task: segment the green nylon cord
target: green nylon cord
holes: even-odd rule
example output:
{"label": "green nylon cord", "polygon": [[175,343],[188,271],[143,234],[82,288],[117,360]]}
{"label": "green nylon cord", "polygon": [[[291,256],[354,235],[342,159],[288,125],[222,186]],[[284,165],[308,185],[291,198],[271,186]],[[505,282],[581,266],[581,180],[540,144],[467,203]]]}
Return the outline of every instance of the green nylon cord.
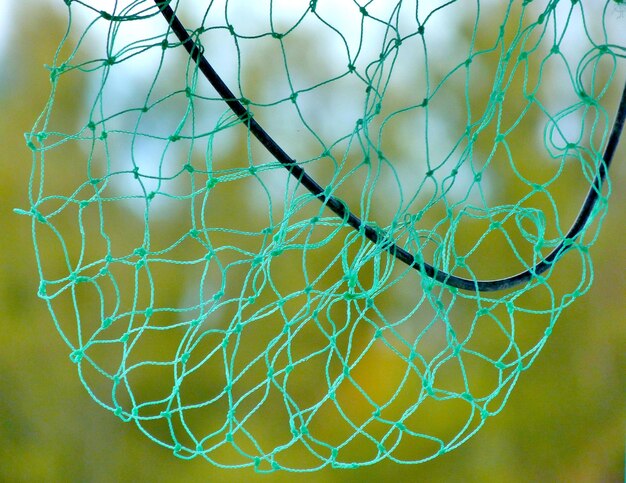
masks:
{"label": "green nylon cord", "polygon": [[[183,459],[201,457],[219,467],[310,472],[325,467],[354,468],[386,460],[412,464],[430,460],[462,444],[503,408],[520,375],[533,364],[562,311],[588,290],[594,276],[589,248],[598,237],[611,186],[605,172],[615,152],[626,108],[620,100],[626,45],[620,24],[620,1],[400,2],[261,1],[171,2],[142,0],[102,3],[76,0],[58,3],[68,11],[68,29],[50,66],[51,97],[26,140],[33,154],[29,213],[41,282],[39,288],[87,391],[98,403]],[[527,274],[512,283],[490,284],[519,272]]]}

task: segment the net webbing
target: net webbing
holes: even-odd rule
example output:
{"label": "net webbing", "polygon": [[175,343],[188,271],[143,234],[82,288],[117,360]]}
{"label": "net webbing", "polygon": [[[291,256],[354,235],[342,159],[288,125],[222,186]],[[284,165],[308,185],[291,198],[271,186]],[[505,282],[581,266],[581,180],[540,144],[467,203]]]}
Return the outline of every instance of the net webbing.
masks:
{"label": "net webbing", "polygon": [[[533,363],[562,311],[587,291],[594,276],[589,252],[606,211],[610,183],[602,183],[621,130],[613,124],[626,49],[618,1],[347,1],[89,1],[64,0],[69,16],[68,29],[49,68],[52,87],[50,100],[27,139],[33,154],[30,213],[41,282],[39,294],[47,303],[87,392],[100,404],[182,458],[203,457],[217,466],[310,471],[326,466],[357,467],[386,459],[406,463],[423,462],[460,446],[504,406],[519,376]],[[217,89],[201,63],[206,62],[232,97]],[[526,272],[522,279],[496,286],[487,282]],[[584,217],[577,216],[588,192]]]}

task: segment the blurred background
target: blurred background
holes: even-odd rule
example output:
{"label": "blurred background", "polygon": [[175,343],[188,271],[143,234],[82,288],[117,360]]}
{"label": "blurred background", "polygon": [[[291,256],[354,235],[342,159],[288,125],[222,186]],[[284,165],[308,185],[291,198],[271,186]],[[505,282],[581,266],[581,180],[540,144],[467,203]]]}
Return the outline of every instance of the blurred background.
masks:
{"label": "blurred background", "polygon": [[[3,14],[0,26],[0,91],[2,148],[0,259],[0,311],[3,329],[0,333],[0,480],[14,481],[292,481],[296,475],[285,473],[259,475],[250,470],[219,470],[198,457],[191,461],[179,460],[141,434],[134,425],[126,424],[94,403],[78,380],[75,364],[70,361],[68,348],[56,332],[47,308],[37,296],[39,282],[31,241],[31,219],[14,214],[13,208],[28,208],[28,184],[32,159],[23,139],[49,98],[49,75],[42,65],[49,64],[67,24],[64,2],[0,0]],[[569,481],[624,481],[624,457],[626,365],[624,354],[626,309],[623,300],[626,293],[625,259],[623,252],[626,192],[620,187],[626,176],[626,144],[623,140],[611,172],[614,189],[599,240],[592,249],[596,278],[590,291],[563,312],[544,349],[514,390],[504,411],[486,424],[471,440],[452,452],[420,465],[403,466],[387,462],[351,471],[326,470],[297,476],[302,481]],[[55,108],[71,115],[79,96],[69,96]],[[625,74],[623,65],[610,96],[616,105]],[[617,9],[612,15],[624,24]]]}

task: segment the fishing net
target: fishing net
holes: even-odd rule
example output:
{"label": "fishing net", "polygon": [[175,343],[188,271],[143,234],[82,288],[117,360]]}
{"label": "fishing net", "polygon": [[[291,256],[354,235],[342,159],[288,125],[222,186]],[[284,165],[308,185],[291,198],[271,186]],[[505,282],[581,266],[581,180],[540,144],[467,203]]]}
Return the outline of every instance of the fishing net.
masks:
{"label": "fishing net", "polygon": [[626,110],[618,86],[626,52],[621,3],[614,1],[326,1],[64,1],[70,24],[48,69],[53,93],[27,140],[33,156],[29,211],[41,282],[38,295],[47,303],[84,386],[96,402],[181,458],[201,457],[218,466],[311,471],[327,466],[352,468],[387,460],[412,464],[432,459],[461,445],[504,406],[520,375],[532,365],[563,310],[589,289],[593,276],[589,248],[597,238],[610,189],[606,176]]}

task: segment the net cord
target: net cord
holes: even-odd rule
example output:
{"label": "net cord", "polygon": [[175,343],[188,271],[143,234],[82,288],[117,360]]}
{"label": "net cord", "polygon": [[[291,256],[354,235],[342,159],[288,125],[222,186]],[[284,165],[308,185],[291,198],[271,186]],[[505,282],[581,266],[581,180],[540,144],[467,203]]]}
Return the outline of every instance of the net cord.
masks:
{"label": "net cord", "polygon": [[203,54],[203,49],[195,42],[170,6],[171,0],[155,0],[156,5],[174,33],[205,77],[236,116],[246,125],[248,130],[267,150],[304,187],[350,226],[361,233],[373,243],[379,245],[399,260],[424,275],[446,286],[472,292],[491,292],[509,289],[528,282],[545,272],[571,247],[588,222],[599,197],[610,166],[615,154],[626,119],[626,82],[624,87],[611,132],[596,174],[576,219],[561,242],[547,256],[532,267],[512,276],[490,280],[469,279],[453,275],[420,260],[388,238],[386,234],[364,222],[350,210],[342,200],[326,193],[325,189],[318,183],[290,156],[283,149],[253,117],[253,115],[232,92]]}

